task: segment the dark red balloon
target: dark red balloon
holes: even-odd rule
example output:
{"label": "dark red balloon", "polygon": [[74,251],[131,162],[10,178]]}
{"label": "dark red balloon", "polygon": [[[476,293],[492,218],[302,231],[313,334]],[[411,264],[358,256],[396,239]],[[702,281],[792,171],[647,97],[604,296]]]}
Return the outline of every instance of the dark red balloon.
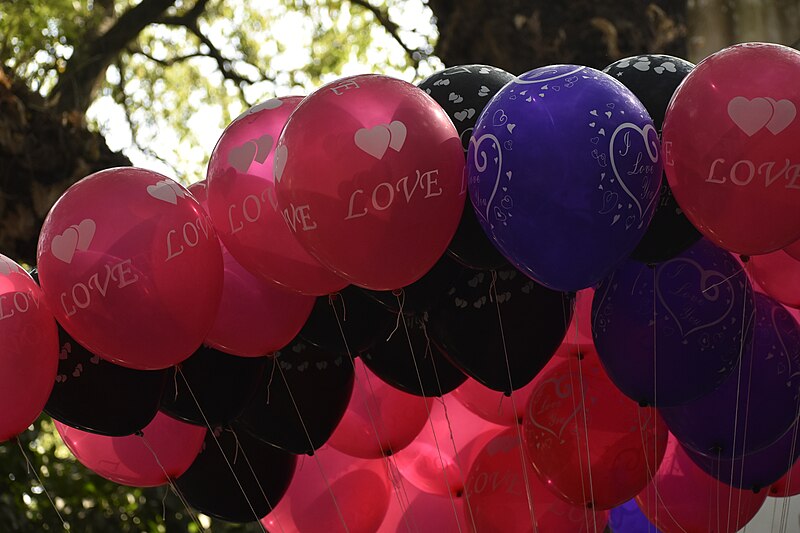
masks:
{"label": "dark red balloon", "polygon": [[747,271],[766,293],[785,305],[800,309],[800,259],[796,259],[783,250],[779,250],[770,254],[755,256],[751,258]]}

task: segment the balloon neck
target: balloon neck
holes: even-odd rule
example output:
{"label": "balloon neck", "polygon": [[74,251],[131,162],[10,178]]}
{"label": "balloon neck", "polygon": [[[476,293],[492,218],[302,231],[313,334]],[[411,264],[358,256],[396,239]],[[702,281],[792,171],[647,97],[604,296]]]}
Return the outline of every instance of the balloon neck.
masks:
{"label": "balloon neck", "polygon": [[645,400],[640,400],[638,403],[639,407],[644,408],[650,407],[649,406],[649,402],[648,402]]}
{"label": "balloon neck", "polygon": [[749,262],[750,258],[750,256],[748,255],[740,255],[740,259],[742,263],[746,263]]}
{"label": "balloon neck", "polygon": [[754,494],[758,494],[761,491],[762,487],[756,485],[752,487],[752,491]]}

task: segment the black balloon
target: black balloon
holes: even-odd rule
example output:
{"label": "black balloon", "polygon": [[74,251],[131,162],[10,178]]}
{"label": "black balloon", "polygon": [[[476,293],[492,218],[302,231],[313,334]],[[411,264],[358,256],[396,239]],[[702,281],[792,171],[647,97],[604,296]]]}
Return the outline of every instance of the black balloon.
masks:
{"label": "black balloon", "polygon": [[[625,85],[644,105],[654,122],[655,126],[660,133],[668,104],[677,87],[693,68],[693,64],[682,59],[666,55],[649,54],[622,59],[611,64],[604,71]],[[648,263],[657,263],[673,258],[699,239],[701,235],[685,216],[678,205],[664,175],[655,213],[646,233],[632,254],[631,258]]]}
{"label": "black balloon", "polygon": [[126,436],[144,428],[156,415],[163,390],[168,379],[168,370],[146,371],[125,368],[106,361],[93,354],[72,338],[59,326],[59,336],[60,350],[58,370],[55,383],[44,410],[52,418],[77,429],[108,436]]}
{"label": "black balloon", "polygon": [[397,291],[374,291],[363,288],[364,293],[373,298],[387,309],[396,315],[400,310],[400,306],[402,303],[403,312],[408,315],[421,315],[428,310],[440,299],[444,297],[451,281],[463,268],[460,264],[445,255],[419,280]]}
{"label": "black balloon", "polygon": [[[294,474],[297,457],[260,441],[241,431],[218,429],[215,433],[207,432],[202,450],[188,470],[176,480],[177,489],[191,506],[204,514],[229,522],[254,522],[265,516],[276,506],[287,490]],[[219,445],[214,439],[215,435]]]}
{"label": "black balloon", "polygon": [[164,392],[161,402],[161,410],[173,417],[196,425],[207,426],[206,421],[213,426],[228,424],[240,415],[254,395],[259,384],[262,380],[270,360],[267,356],[254,358],[233,356],[208,347],[201,347],[189,358],[181,363],[179,367],[169,371],[173,374],[173,381]]}
{"label": "black balloon", "polygon": [[[440,348],[429,341],[423,320],[414,316],[402,316],[406,326],[398,320],[396,329],[390,336],[362,354],[362,360],[367,367],[381,379],[396,388],[413,395],[430,397],[435,396],[439,397],[452,391],[466,381],[467,376],[450,363]],[[409,347],[409,337],[412,343]]]}
{"label": "black balloon", "polygon": [[[514,78],[512,74],[491,66],[481,65],[464,65],[452,67],[434,74],[421,82],[418,86],[427,92],[445,111],[453,122],[461,138],[463,147],[466,152],[475,123],[489,100],[505,85]],[[504,266],[507,262],[494,246],[484,232],[479,223],[469,201],[468,201],[456,232],[448,249],[449,254],[464,265],[475,269],[492,269]]]}
{"label": "black balloon", "polygon": [[[573,306],[572,296],[543,287],[514,269],[497,271],[494,282],[498,300],[493,301],[492,292],[493,275],[487,272],[465,271],[452,282],[446,298],[429,313],[430,333],[435,342],[441,345],[451,361],[467,374],[491,389],[507,393],[527,385],[548,362],[562,341],[572,318]],[[508,368],[503,347],[503,335],[508,355]],[[502,331],[497,309],[499,303],[502,320]],[[509,384],[509,367],[512,379]]]}
{"label": "black balloon", "polygon": [[[308,343],[328,352],[345,355],[349,353],[354,355],[371,346],[382,336],[389,333],[395,320],[384,308],[360,289],[351,285],[332,295],[318,297],[306,323],[299,333],[299,337]],[[347,342],[342,339],[342,331]],[[342,330],[338,328],[340,323]]]}
{"label": "black balloon", "polygon": [[348,356],[327,352],[296,338],[292,343],[274,355],[275,361],[268,367],[265,378],[261,380],[257,392],[236,423],[259,439],[285,450],[296,454],[311,453],[323,445],[333,432],[346,411],[352,391],[354,380],[353,366]]}

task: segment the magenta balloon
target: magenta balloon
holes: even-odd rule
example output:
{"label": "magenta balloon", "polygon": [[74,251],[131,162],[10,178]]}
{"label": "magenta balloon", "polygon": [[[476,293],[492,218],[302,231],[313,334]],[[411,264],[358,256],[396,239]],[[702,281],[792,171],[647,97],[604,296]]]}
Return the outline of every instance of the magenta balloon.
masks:
{"label": "magenta balloon", "polygon": [[56,203],[45,220],[40,235],[37,252],[39,277],[46,301],[65,330],[93,353],[119,365],[145,370],[166,368],[185,359],[199,347],[212,326],[222,291],[222,261],[220,247],[210,220],[196,200],[178,183],[152,171],[125,167],[106,170],[90,175],[69,188]]}
{"label": "magenta balloon", "polygon": [[800,308],[800,261],[792,256],[787,251],[779,250],[768,254],[753,256],[747,270],[750,275],[764,291],[778,301],[785,305],[796,308]]}
{"label": "magenta balloon", "polygon": [[[256,277],[240,265],[226,247],[222,245],[223,266],[223,291],[215,322],[204,343],[228,354],[247,357],[259,357],[280,349],[290,342],[299,332],[308,318],[315,303],[314,297],[287,290],[272,282]],[[189,190],[203,207],[207,209],[206,185],[204,181],[193,184]]]}
{"label": "magenta balloon", "polygon": [[385,454],[393,454],[403,449],[413,441],[428,422],[428,410],[432,408],[433,400],[409,394],[393,387],[376,376],[359,359],[355,359],[356,381],[347,411],[327,443],[332,447],[345,454],[364,459],[379,459]]}
{"label": "magenta balloon", "polygon": [[800,240],[798,240],[786,247],[782,249],[792,257],[800,261]]}
{"label": "magenta balloon", "polygon": [[178,421],[162,413],[158,413],[154,419],[142,431],[142,436],[110,437],[84,432],[55,421],[56,428],[63,441],[80,463],[99,475],[119,484],[138,487],[149,487],[163,485],[183,474],[190,466],[200,451],[206,432],[205,428]]}
{"label": "magenta balloon", "polygon": [[0,436],[1,443],[23,432],[39,415],[46,403],[54,384],[58,365],[59,348],[56,324],[39,287],[29,275],[17,263],[0,254],[0,347]]}
{"label": "magenta balloon", "polygon": [[527,385],[513,392],[513,398],[502,393],[486,387],[474,379],[470,378],[450,394],[473,413],[487,421],[500,425],[511,426],[523,419],[528,400],[537,382],[535,378]]}
{"label": "magenta balloon", "polygon": [[292,234],[277,206],[273,173],[274,150],[280,133],[290,114],[303,97],[285,97],[268,100],[252,108],[231,123],[223,133],[212,153],[207,172],[208,192],[211,217],[222,241],[237,261],[246,269],[261,279],[274,282],[295,291],[312,295],[321,295],[336,292],[348,283],[327,270],[305,251]]}

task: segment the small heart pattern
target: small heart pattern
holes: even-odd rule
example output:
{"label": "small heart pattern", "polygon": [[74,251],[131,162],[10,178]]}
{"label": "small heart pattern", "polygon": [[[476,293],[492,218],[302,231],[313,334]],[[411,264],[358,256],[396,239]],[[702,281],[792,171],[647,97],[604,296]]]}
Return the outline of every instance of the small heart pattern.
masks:
{"label": "small heart pattern", "polygon": [[153,185],[148,185],[146,189],[147,193],[152,197],[156,199],[173,205],[177,205],[178,195],[171,184],[172,180],[166,179],[160,181]]}

